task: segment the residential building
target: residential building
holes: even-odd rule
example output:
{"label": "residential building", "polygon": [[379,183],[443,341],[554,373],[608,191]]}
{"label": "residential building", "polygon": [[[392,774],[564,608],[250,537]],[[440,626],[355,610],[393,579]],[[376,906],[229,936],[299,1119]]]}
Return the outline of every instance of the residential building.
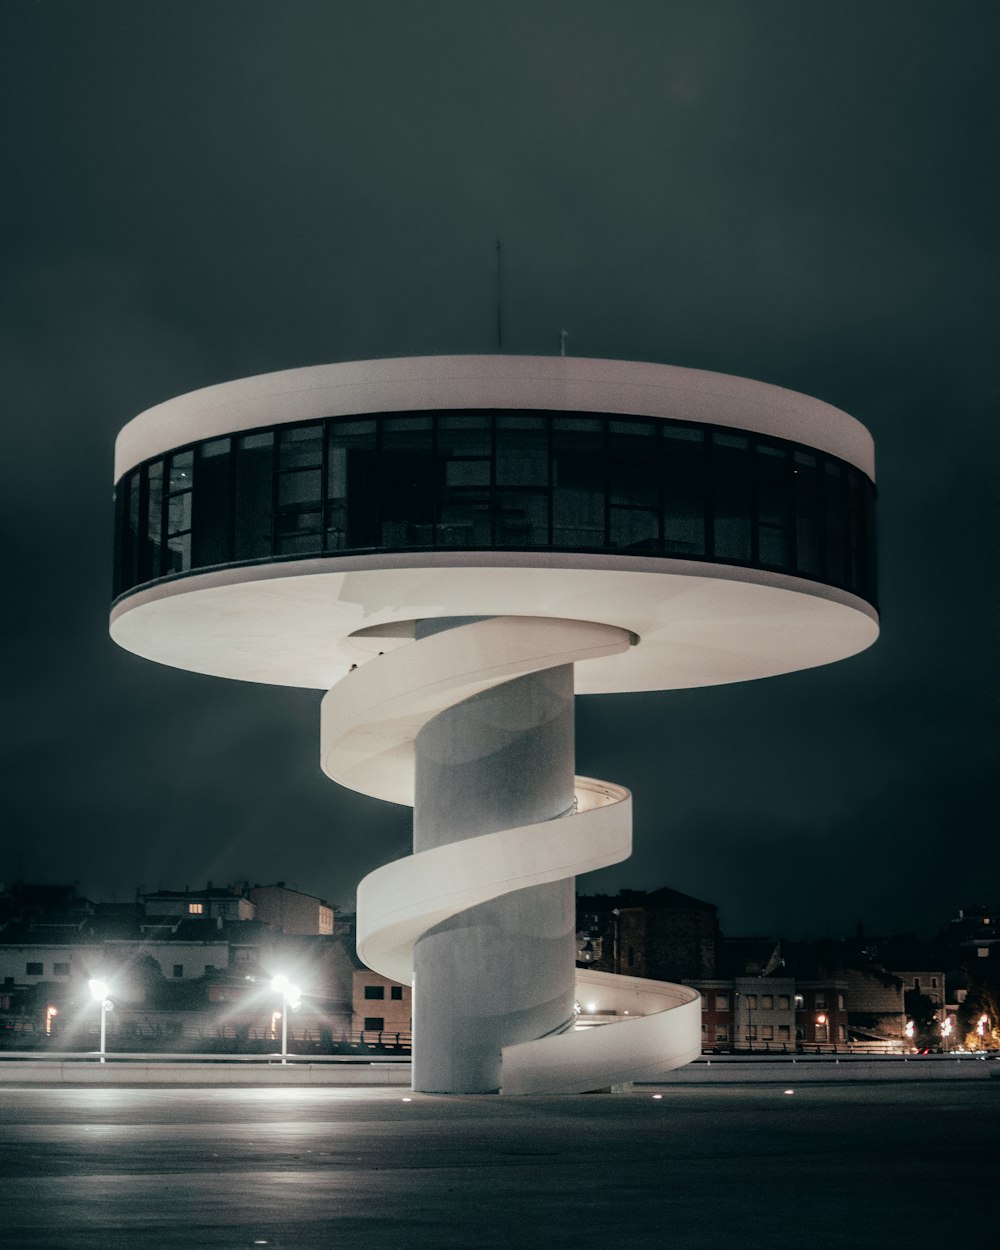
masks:
{"label": "residential building", "polygon": [[272,885],[263,886],[257,885],[248,890],[247,895],[256,910],[256,918],[272,927],[290,935],[320,935],[331,936],[334,932],[334,911],[332,906],[323,899],[306,894],[286,886],[283,881]]}

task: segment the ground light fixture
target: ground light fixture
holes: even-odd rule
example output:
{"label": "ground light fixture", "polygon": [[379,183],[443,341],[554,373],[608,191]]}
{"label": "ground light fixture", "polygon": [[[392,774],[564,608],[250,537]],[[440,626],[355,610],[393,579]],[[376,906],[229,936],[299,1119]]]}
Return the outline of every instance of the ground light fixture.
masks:
{"label": "ground light fixture", "polygon": [[282,1000],[281,1020],[282,1024],[281,1063],[287,1065],[287,1016],[289,1009],[296,1009],[301,1003],[301,988],[282,973],[272,977],[271,987],[275,992],[281,994]]}
{"label": "ground light fixture", "polygon": [[[701,995],[691,986],[631,977],[616,941],[611,970],[576,969],[575,876],[625,861],[632,854],[631,793],[614,782],[574,775],[574,696],[691,689],[783,675],[855,656],[878,637],[874,452],[870,434],[853,417],[816,399],[749,379],[647,362],[499,354],[366,360],[294,369],[217,385],[158,404],[127,424],[116,439],[113,639],[130,652],[175,667],[236,680],[321,690],[319,767],[335,782],[372,798],[413,807],[413,854],[377,869],[357,887],[357,950],[362,963],[395,982],[420,985],[413,1001],[413,1086],[422,1093],[582,1093],[684,1065],[701,1054]],[[618,1022],[576,1031],[573,999]]]}
{"label": "ground light fixture", "polygon": [[100,1012],[100,1037],[99,1060],[102,1064],[106,1062],[106,1023],[108,1013],[112,1010],[114,1005],[109,996],[109,987],[103,979],[90,979],[88,983],[92,998],[99,1004]]}

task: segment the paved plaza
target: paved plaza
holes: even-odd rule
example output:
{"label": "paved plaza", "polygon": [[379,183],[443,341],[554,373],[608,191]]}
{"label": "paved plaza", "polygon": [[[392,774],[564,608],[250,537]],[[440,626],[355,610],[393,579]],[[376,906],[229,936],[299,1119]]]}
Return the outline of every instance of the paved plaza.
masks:
{"label": "paved plaza", "polygon": [[0,1240],[6,1250],[179,1250],[184,1247],[370,1248],[664,1246],[707,1250],[868,1245],[960,1244],[988,1236],[1000,1156],[1000,1080],[909,1085],[888,1083],[803,1087],[787,1094],[781,1086],[668,1087],[621,1094],[515,1099],[410,1095],[405,1089],[275,1089],[9,1088],[0,1091],[0,1154],[4,1179]]}

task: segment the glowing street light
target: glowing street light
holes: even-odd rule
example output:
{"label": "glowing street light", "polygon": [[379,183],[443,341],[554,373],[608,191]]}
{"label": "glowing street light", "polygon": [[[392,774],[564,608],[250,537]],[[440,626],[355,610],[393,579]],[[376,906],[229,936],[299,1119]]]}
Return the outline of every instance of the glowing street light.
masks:
{"label": "glowing street light", "polygon": [[915,1021],[909,1020],[906,1024],[904,1031],[906,1038],[912,1039],[915,1034]]}
{"label": "glowing street light", "polygon": [[100,1004],[100,1063],[105,1063],[106,1047],[106,1025],[107,1013],[113,1009],[113,1004],[109,997],[109,987],[105,981],[98,979],[92,979],[88,982],[92,997]]}
{"label": "glowing street light", "polygon": [[945,1039],[949,1038],[952,1034],[954,1025],[954,1021],[952,1017],[946,1017],[940,1026],[942,1038]]}
{"label": "glowing street light", "polygon": [[987,1015],[983,1013],[977,1022],[976,1030],[981,1040],[985,1035],[986,1029],[990,1020]]}
{"label": "glowing street light", "polygon": [[52,1023],[55,1016],[58,1015],[58,1008],[52,1004],[46,1007],[45,1018],[45,1030],[46,1036],[51,1036],[52,1032]]}
{"label": "glowing street light", "polygon": [[301,990],[299,986],[293,983],[282,973],[273,977],[271,984],[271,989],[282,995],[282,1010],[281,1014],[282,1028],[282,1037],[281,1060],[282,1064],[287,1064],[287,1015],[289,1008],[295,1009],[299,1006],[301,999]]}

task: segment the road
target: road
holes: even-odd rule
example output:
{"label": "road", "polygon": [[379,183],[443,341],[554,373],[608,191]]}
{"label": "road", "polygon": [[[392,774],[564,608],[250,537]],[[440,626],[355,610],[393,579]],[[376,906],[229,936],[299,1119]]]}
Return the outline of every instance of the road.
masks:
{"label": "road", "polygon": [[1000,1171],[1000,1086],[997,1082],[807,1086],[786,1094],[780,1086],[670,1087],[627,1094],[515,1099],[423,1096],[396,1089],[275,1089],[9,1088],[0,1091],[0,1242],[5,1250],[179,1250],[183,1247],[296,1247],[300,1250],[444,1250],[451,1247],[669,1246],[673,1250],[776,1250],[799,1245],[815,1250],[856,1245],[977,1244],[992,1225],[996,1179]]}

